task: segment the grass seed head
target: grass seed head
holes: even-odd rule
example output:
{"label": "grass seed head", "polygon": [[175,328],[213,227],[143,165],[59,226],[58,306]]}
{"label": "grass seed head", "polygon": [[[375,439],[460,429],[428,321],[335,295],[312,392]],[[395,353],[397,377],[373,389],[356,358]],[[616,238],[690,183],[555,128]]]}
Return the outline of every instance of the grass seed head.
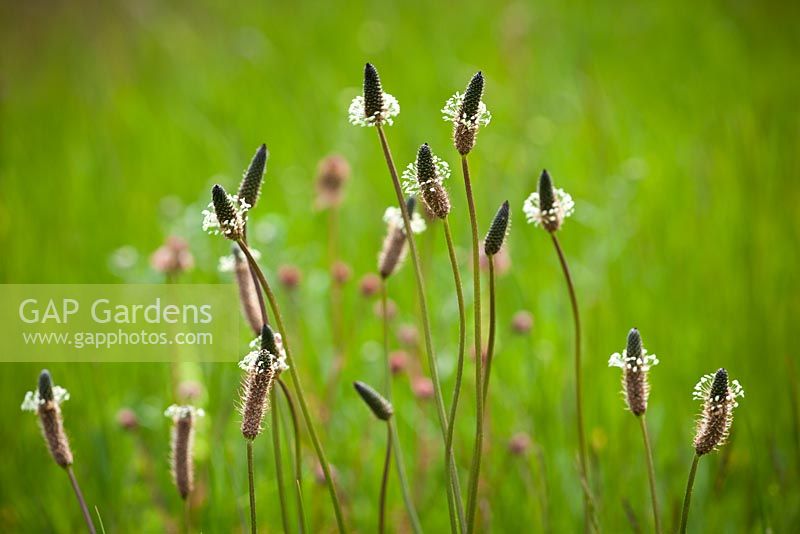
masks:
{"label": "grass seed head", "polygon": [[165,415],[173,420],[171,436],[171,448],[170,463],[173,480],[182,499],[186,499],[192,491],[194,486],[193,446],[195,419],[204,415],[204,411],[189,405],[172,405],[165,411]]}
{"label": "grass seed head", "polygon": [[263,321],[257,292],[258,290],[253,280],[248,261],[237,245],[235,243],[232,248],[232,252],[234,260],[234,272],[239,294],[242,312],[255,335],[260,332]]}
{"label": "grass seed head", "polygon": [[278,368],[277,363],[281,352],[275,334],[268,325],[263,325],[261,334],[260,349],[251,353],[252,357],[243,361],[246,365],[239,364],[247,369],[243,384],[240,404],[242,416],[241,431],[245,439],[254,440],[261,433],[263,418],[269,408],[269,397]]}
{"label": "grass seed head", "polygon": [[621,354],[613,353],[609,359],[609,367],[618,367],[622,369],[622,389],[627,407],[635,416],[642,416],[646,411],[650,388],[648,380],[648,374],[650,369],[660,362],[655,354],[648,354],[643,345],[640,334],[636,328],[632,328],[628,334],[626,347]]}

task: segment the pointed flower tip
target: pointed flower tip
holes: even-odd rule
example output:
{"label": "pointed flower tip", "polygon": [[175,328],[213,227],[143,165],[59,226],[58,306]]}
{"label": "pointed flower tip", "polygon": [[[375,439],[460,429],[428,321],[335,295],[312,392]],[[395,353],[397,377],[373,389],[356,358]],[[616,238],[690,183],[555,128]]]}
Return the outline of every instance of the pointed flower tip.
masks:
{"label": "pointed flower tip", "polygon": [[54,399],[53,390],[52,378],[50,373],[47,369],[43,369],[40,374],[38,384],[39,396],[41,400],[46,401],[51,401]]}
{"label": "pointed flower tip", "polygon": [[363,382],[356,381],[352,384],[358,393],[377,418],[384,421],[390,419],[393,414],[393,408],[390,402],[368,385]]}
{"label": "pointed flower tip", "polygon": [[510,219],[509,203],[506,200],[500,207],[493,219],[484,241],[484,251],[487,256],[493,256],[499,252],[506,238]]}

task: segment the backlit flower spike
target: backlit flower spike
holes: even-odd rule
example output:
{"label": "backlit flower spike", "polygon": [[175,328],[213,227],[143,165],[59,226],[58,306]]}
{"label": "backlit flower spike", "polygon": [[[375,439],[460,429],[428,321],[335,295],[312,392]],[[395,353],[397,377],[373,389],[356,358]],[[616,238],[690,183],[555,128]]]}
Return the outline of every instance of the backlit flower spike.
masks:
{"label": "backlit flower spike", "polygon": [[202,229],[213,235],[222,235],[227,238],[236,241],[242,238],[244,233],[245,217],[250,205],[236,195],[230,195],[218,184],[212,188],[212,201],[202,213],[203,217]]}
{"label": "backlit flower spike", "polygon": [[698,455],[706,454],[715,450],[724,445],[729,435],[733,419],[733,411],[738,405],[737,398],[744,398],[744,391],[738,380],[728,381],[728,372],[722,367],[713,375],[709,374],[703,375],[693,390],[693,398],[703,402],[703,408],[696,429],[696,433],[693,444]]}
{"label": "backlit flower spike", "polygon": [[174,421],[176,421],[190,417],[204,417],[205,413],[203,409],[190,405],[184,405],[172,404],[165,410],[164,415]]}
{"label": "backlit flower spike", "polygon": [[430,212],[440,219],[447,217],[451,207],[449,196],[443,185],[444,180],[448,179],[450,175],[450,169],[448,164],[433,154],[428,144],[424,143],[419,149],[416,161],[409,164],[402,176],[403,188],[406,194],[412,196],[420,196]]}
{"label": "backlit flower spike", "polygon": [[[383,216],[383,221],[389,226],[394,229],[396,229],[405,234],[405,228],[401,208],[392,206],[386,209]],[[412,233],[418,234],[426,230],[427,226],[425,220],[416,212],[410,212],[411,221],[410,222]]]}
{"label": "backlit flower spike", "polygon": [[[403,217],[400,208],[389,207],[384,214],[384,220],[387,224],[387,233],[378,257],[378,272],[382,278],[386,279],[398,270],[405,258],[407,251],[407,242]],[[426,227],[425,221],[415,212],[416,202],[414,196],[407,198],[406,205],[411,220],[410,224],[413,233],[418,233],[424,231]]]}
{"label": "backlit flower spike", "polygon": [[660,362],[655,354],[648,354],[642,343],[641,337],[637,329],[633,327],[628,334],[627,346],[622,353],[613,353],[609,359],[608,367],[617,367],[623,369],[622,380],[623,393],[628,408],[634,415],[639,416],[645,413],[650,389],[647,374],[651,368]]}
{"label": "backlit flower spike", "polygon": [[73,464],[73,457],[68,438],[65,432],[60,404],[69,398],[69,393],[63,388],[53,385],[52,377],[48,369],[43,369],[39,376],[37,391],[27,391],[21,407],[22,410],[37,413],[43,436],[53,459],[63,469]]}
{"label": "backlit flower spike", "polygon": [[573,214],[575,205],[571,196],[562,189],[553,187],[552,180],[547,170],[543,170],[540,176],[537,191],[530,194],[523,204],[523,210],[529,223],[544,227],[548,232],[554,232],[560,228],[566,218]]}
{"label": "backlit flower spike", "polygon": [[456,92],[446,103],[441,111],[444,120],[452,123],[454,128],[453,133],[454,145],[460,154],[465,155],[471,151],[475,143],[475,138],[480,127],[489,125],[491,118],[491,114],[482,100],[484,85],[484,79],[482,72],[478,72],[471,79],[464,93]]}
{"label": "backlit flower spike", "polygon": [[392,125],[394,117],[400,113],[400,107],[396,98],[390,94],[383,92],[378,72],[372,64],[366,63],[364,73],[363,95],[356,96],[352,101],[348,111],[350,123],[357,126],[368,127],[385,124]]}

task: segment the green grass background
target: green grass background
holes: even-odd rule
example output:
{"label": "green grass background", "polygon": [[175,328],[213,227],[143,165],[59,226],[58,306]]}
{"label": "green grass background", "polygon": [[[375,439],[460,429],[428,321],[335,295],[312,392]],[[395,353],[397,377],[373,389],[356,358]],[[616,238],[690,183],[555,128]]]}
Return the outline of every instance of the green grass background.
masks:
{"label": "green grass background", "polygon": [[[229,245],[199,232],[200,212],[215,181],[233,188],[258,143],[267,142],[272,153],[261,203],[253,216],[268,272],[294,262],[305,276],[294,297],[280,290],[305,387],[318,412],[332,355],[328,307],[327,216],[312,210],[316,162],[331,151],[346,155],[354,169],[341,215],[341,255],[355,272],[344,293],[349,348],[322,439],[338,474],[349,527],[364,532],[374,529],[384,432],[351,390],[353,378],[381,385],[380,323],[357,290],[357,278],[373,270],[384,229],[380,217],[394,197],[374,131],[347,125],[346,108],[359,89],[364,61],[374,61],[403,111],[388,133],[398,164],[405,165],[424,141],[453,165],[458,162],[438,109],[478,68],[484,71],[492,124],[481,131],[472,160],[480,226],[485,230],[498,204],[509,198],[514,220],[509,242],[513,268],[499,280],[498,348],[490,402],[491,426],[483,472],[481,530],[578,532],[582,504],[576,474],[570,310],[562,277],[546,233],[525,223],[520,207],[543,167],[576,199],[577,211],[559,234],[575,276],[584,321],[586,426],[591,447],[592,479],[605,532],[630,531],[625,502],[645,532],[651,528],[642,443],[635,419],[622,408],[618,370],[606,368],[608,355],[623,348],[627,329],[636,325],[662,362],[651,375],[650,425],[665,529],[675,529],[690,460],[696,404],[689,393],[699,376],[725,365],[747,390],[734,424],[731,445],[701,461],[690,523],[693,532],[789,532],[800,523],[795,336],[800,308],[798,273],[800,223],[797,6],[789,2],[351,2],[31,2],[0,6],[0,281],[8,283],[93,283],[158,281],[146,259],[170,232],[188,237],[199,265],[182,282],[228,281],[214,267]],[[73,393],[64,412],[86,498],[100,510],[107,532],[161,532],[182,514],[167,471],[169,421],[160,412],[176,399],[167,366],[153,364],[53,364],[54,379]],[[5,532],[74,532],[82,526],[66,477],[49,459],[32,416],[17,409],[26,390],[34,388],[39,365],[5,363],[0,371],[0,527]],[[234,408],[240,372],[234,363],[184,368],[183,372],[205,386],[199,403],[210,413],[198,430],[196,523],[205,532],[233,532],[246,526],[247,492],[244,449]],[[396,413],[420,514],[427,532],[446,531],[447,516],[434,405],[413,399],[406,376],[396,379]],[[442,231],[436,223],[420,238],[442,375],[449,400],[456,348],[455,304]],[[257,441],[259,515],[264,529],[280,529],[269,432]],[[304,448],[307,515],[315,532],[335,527],[325,489],[313,482],[313,452]],[[457,429],[457,458],[466,484],[474,422],[471,361]],[[469,237],[460,174],[454,171],[452,222],[465,278],[469,281]],[[407,265],[390,283],[399,311],[395,326],[416,321],[412,271]],[[118,430],[114,415],[122,405],[136,409],[143,426],[136,436]],[[532,311],[536,324],[530,336],[513,336],[509,320],[519,308]],[[525,458],[508,455],[506,442],[515,432],[528,432],[536,447]],[[407,530],[402,501],[393,480],[389,506],[393,528]],[[120,270],[113,252],[138,253],[131,267]]]}

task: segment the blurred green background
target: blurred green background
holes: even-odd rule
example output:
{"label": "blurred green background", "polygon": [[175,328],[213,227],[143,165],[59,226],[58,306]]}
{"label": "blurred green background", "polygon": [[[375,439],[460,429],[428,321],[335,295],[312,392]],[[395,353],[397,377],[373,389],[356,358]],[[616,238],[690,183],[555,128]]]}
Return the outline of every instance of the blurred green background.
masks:
{"label": "blurred green background", "polygon": [[[7,283],[94,283],[159,281],[147,258],[172,233],[188,239],[197,266],[179,282],[228,282],[215,266],[229,244],[200,232],[200,214],[214,181],[233,189],[257,145],[266,141],[271,153],[262,201],[254,213],[254,237],[269,275],[288,263],[299,266],[304,278],[295,293],[278,287],[303,380],[316,414],[324,403],[331,413],[321,435],[338,477],[350,528],[373,531],[385,434],[352,391],[352,379],[382,385],[381,323],[358,290],[358,278],[372,271],[385,228],[380,218],[394,197],[374,131],[352,127],[345,118],[350,99],[359,92],[364,61],[373,61],[403,110],[388,134],[398,165],[405,166],[423,141],[452,164],[459,163],[438,109],[479,68],[487,78],[485,101],[494,115],[471,158],[482,233],[502,200],[511,201],[510,271],[499,279],[498,350],[494,368],[480,510],[481,531],[579,531],[582,501],[576,475],[570,312],[564,283],[546,232],[525,224],[520,207],[543,167],[575,198],[578,209],[559,234],[576,278],[585,331],[585,416],[601,522],[607,532],[652,528],[640,432],[619,395],[619,370],[607,368],[608,355],[623,348],[628,329],[635,325],[662,364],[653,371],[649,415],[664,528],[674,530],[691,457],[694,418],[700,407],[689,395],[699,376],[724,365],[746,388],[727,448],[701,461],[690,522],[691,531],[790,532],[800,523],[800,437],[797,424],[797,372],[792,345],[799,315],[800,171],[797,4],[788,2],[351,2],[36,2],[0,5],[0,281]],[[169,422],[160,412],[179,397],[169,367],[153,364],[53,365],[54,378],[73,393],[63,410],[84,492],[110,532],[160,532],[180,525],[181,507],[167,470]],[[0,527],[5,532],[74,532],[82,526],[66,477],[48,457],[33,416],[17,409],[26,390],[34,388],[39,366],[5,364],[0,373],[0,443]],[[235,363],[180,368],[178,379],[199,381],[207,416],[197,431],[196,530],[234,532],[247,524],[247,479],[235,405],[241,372]],[[434,404],[414,397],[409,384],[424,358],[411,346],[412,371],[395,378],[396,412],[416,501],[426,530],[441,533],[448,525]],[[313,210],[316,162],[332,151],[346,156],[353,168],[340,216],[340,256],[354,272],[343,293],[347,351],[340,378],[324,393],[333,358],[329,306],[328,213]],[[456,307],[441,227],[434,223],[420,239],[444,387],[449,401],[456,350]],[[256,446],[259,515],[265,528],[280,529],[270,438],[267,431]],[[307,515],[314,532],[335,527],[326,491],[314,481],[314,455],[304,448]],[[466,484],[474,424],[473,365],[470,359],[457,430],[457,458]],[[454,207],[451,218],[466,281],[470,280],[469,237],[460,172],[449,181]],[[399,305],[393,328],[416,323],[412,271],[408,265],[391,281],[391,297]],[[511,316],[522,308],[534,313],[535,326],[527,336],[512,333]],[[393,529],[408,530],[394,477],[389,504]],[[142,424],[136,433],[120,430],[114,415],[125,405],[135,410]],[[521,456],[508,453],[508,440],[521,431],[531,436],[532,447]]]}

